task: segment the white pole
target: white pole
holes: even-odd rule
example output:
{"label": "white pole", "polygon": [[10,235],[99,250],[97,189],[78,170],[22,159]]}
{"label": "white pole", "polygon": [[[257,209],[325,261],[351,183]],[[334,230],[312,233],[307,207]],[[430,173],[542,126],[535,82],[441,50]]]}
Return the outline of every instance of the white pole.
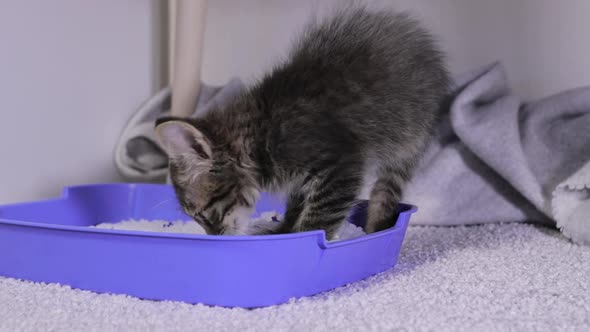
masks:
{"label": "white pole", "polygon": [[181,117],[189,117],[194,112],[199,94],[201,77],[202,50],[204,41],[205,23],[207,7],[207,0],[178,0],[176,4],[176,18],[174,36],[174,45],[172,87],[172,102],[171,115]]}

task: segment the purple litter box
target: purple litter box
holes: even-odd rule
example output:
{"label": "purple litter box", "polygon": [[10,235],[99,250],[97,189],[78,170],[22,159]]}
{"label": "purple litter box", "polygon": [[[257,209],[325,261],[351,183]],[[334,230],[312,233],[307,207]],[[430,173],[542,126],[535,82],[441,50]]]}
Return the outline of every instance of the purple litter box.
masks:
{"label": "purple litter box", "polygon": [[[395,227],[380,232],[354,239],[327,243],[323,231],[267,236],[209,236],[99,229],[87,227],[105,222],[117,222],[128,219],[167,220],[190,220],[180,209],[171,187],[164,185],[134,184],[101,184],[65,188],[62,198],[28,203],[0,206],[0,275],[38,282],[57,283],[101,293],[127,294],[144,299],[180,301],[230,307],[259,307],[284,303],[290,299],[317,294],[367,277],[391,268],[396,263],[410,216],[417,208],[404,204]],[[258,212],[274,210],[283,213],[283,204],[265,195],[256,207]],[[350,218],[354,224],[362,225],[366,214],[365,204]]]}

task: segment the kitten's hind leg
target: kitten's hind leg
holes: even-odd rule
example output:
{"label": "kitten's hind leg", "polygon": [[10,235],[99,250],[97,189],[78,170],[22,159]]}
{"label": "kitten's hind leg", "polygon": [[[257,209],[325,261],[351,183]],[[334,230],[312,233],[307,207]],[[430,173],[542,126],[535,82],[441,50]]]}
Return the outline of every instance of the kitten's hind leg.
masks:
{"label": "kitten's hind leg", "polygon": [[368,233],[374,233],[394,226],[396,220],[398,203],[401,199],[403,186],[409,180],[409,168],[382,167],[378,173],[378,178],[371,192],[367,218],[367,223],[364,230]]}

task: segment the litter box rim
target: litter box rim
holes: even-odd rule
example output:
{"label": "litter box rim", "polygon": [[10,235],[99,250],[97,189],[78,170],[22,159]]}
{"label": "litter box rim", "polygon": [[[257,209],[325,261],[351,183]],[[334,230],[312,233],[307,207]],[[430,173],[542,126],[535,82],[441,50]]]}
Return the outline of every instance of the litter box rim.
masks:
{"label": "litter box rim", "polygon": [[[0,217],[0,223],[24,227],[40,228],[54,230],[89,233],[98,233],[115,235],[137,237],[135,236],[200,241],[230,241],[234,242],[245,241],[279,241],[287,239],[293,239],[309,237],[317,237],[319,246],[324,249],[331,247],[337,247],[346,245],[350,245],[380,237],[385,236],[406,227],[405,222],[398,222],[393,226],[381,231],[350,239],[335,241],[327,241],[324,230],[317,230],[293,233],[265,235],[209,235],[174,233],[155,232],[112,229],[104,229],[86,226],[63,225],[51,223],[43,223],[8,219]],[[88,184],[69,186],[65,186],[60,197],[56,198],[37,200],[32,201],[0,205],[0,209],[15,207],[21,205],[28,205],[37,203],[61,201],[67,200],[71,190],[82,189],[90,189],[102,187],[125,187],[131,191],[138,187],[152,187],[169,188],[172,186],[165,184],[125,183],[96,183],[92,184]],[[405,203],[398,203],[404,209],[398,214],[397,221],[409,220],[410,218],[402,218],[406,215],[411,215],[419,209],[414,205]]]}

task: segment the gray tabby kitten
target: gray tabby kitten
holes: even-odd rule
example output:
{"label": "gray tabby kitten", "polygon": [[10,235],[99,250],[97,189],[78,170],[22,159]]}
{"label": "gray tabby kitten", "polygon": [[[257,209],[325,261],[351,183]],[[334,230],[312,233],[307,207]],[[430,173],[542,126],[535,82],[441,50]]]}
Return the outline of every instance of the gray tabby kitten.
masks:
{"label": "gray tabby kitten", "polygon": [[[427,31],[406,15],[360,8],[353,8],[342,11],[326,21],[309,25],[286,61],[278,66],[226,107],[209,112],[204,118],[196,120],[165,118],[157,122],[157,137],[168,154],[171,178],[181,205],[209,234],[250,234],[299,232],[311,230],[325,230],[327,238],[331,239],[355,203],[362,187],[366,172],[372,170],[378,176],[371,193],[365,230],[369,233],[391,227],[395,221],[396,206],[402,195],[402,190],[427,143],[435,126],[441,102],[446,95],[449,81],[442,54]],[[261,191],[282,191],[288,194],[286,213],[279,229],[251,229],[247,222]]]}

